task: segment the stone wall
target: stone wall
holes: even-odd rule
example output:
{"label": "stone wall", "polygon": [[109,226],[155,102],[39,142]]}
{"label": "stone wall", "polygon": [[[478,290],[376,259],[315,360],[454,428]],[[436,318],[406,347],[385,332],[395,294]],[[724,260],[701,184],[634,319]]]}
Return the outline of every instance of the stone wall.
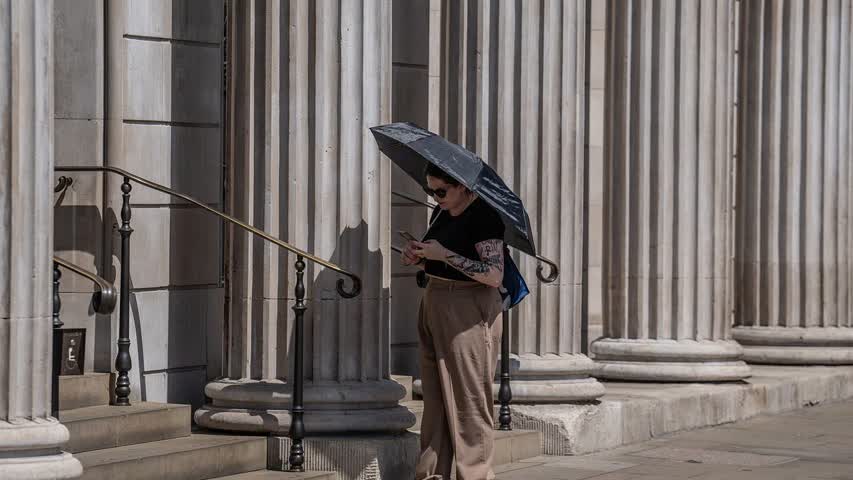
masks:
{"label": "stone wall", "polygon": [[[57,165],[108,165],[121,168],[195,197],[218,209],[223,207],[221,142],[223,3],[219,1],[144,1],[62,0],[55,3],[56,146]],[[220,374],[223,310],[222,277],[222,237],[220,221],[165,195],[135,184],[131,196],[132,211],[131,260],[131,310],[132,399],[202,404],[205,380]],[[120,246],[116,216],[121,203],[120,177],[89,173],[73,173],[74,185],[56,200],[55,223],[56,250],[60,255],[118,283]],[[89,304],[91,285],[67,273],[62,284],[65,326],[88,328],[86,370],[111,371],[116,348],[118,308],[111,318],[95,316]]]}
{"label": "stone wall", "polygon": [[[429,14],[431,0],[396,0],[393,4],[393,44],[392,115],[393,121],[410,121],[428,129],[429,63]],[[416,268],[401,266],[395,255],[392,261],[391,302],[391,373],[419,377],[418,359],[417,313],[422,291],[415,284]],[[391,242],[401,247],[405,241],[395,232],[405,230],[416,236],[425,234],[428,212],[426,208],[399,197],[392,196],[392,207]],[[391,190],[420,198],[425,198],[423,190],[406,174],[392,163]]]}

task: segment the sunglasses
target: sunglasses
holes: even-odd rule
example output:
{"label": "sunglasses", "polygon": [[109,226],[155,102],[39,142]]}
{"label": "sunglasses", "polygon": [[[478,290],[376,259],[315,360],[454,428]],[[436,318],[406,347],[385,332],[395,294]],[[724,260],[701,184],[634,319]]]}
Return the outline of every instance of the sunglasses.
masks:
{"label": "sunglasses", "polygon": [[439,188],[434,190],[428,187],[424,186],[423,189],[427,195],[437,198],[444,198],[447,194],[447,190],[442,188]]}

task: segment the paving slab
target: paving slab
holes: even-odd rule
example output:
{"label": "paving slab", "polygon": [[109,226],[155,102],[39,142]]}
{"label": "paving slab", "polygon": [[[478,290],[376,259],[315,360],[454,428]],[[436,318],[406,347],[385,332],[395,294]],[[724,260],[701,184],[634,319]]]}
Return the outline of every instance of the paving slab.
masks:
{"label": "paving slab", "polygon": [[585,455],[567,456],[538,456],[496,468],[497,480],[675,480],[688,479],[711,480],[853,480],[853,435],[813,435],[832,426],[833,431],[853,431],[853,416],[842,414],[853,410],[853,400],[841,403],[817,406],[781,414],[762,416],[728,425],[666,435],[648,441]]}

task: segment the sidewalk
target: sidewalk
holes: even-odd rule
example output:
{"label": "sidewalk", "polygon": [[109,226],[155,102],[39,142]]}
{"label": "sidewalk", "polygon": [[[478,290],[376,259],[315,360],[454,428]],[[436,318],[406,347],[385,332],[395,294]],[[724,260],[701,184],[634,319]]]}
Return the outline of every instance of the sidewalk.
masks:
{"label": "sidewalk", "polygon": [[498,480],[569,480],[584,479],[607,480],[668,480],[685,479],[716,480],[766,480],[853,479],[853,400],[840,403],[823,405],[775,415],[763,416],[740,422],[680,433],[599,453],[579,456],[545,456],[503,466],[498,471]]}

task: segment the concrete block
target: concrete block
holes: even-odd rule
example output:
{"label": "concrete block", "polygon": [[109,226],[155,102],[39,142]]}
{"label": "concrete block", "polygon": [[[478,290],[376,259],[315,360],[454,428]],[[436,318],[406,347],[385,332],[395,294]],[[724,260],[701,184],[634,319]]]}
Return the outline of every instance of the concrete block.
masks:
{"label": "concrete block", "polygon": [[138,351],[144,352],[144,359],[139,366],[145,371],[163,370],[206,365],[207,347],[207,325],[209,316],[214,315],[221,317],[222,312],[208,310],[217,303],[211,301],[211,297],[220,295],[220,292],[204,289],[168,291],[164,290],[140,292],[134,292],[131,313],[131,354],[135,360]]}
{"label": "concrete block", "polygon": [[[332,471],[337,472],[336,480],[391,480],[414,478],[414,470],[419,454],[419,445],[418,436],[409,432],[398,434],[373,435],[367,434],[356,434],[341,436],[308,437],[304,440],[305,452],[305,469],[310,470]],[[270,436],[268,442],[268,469],[283,470],[287,469],[291,441],[289,437]]]}
{"label": "concrete block", "polygon": [[[54,78],[55,117],[60,118],[94,119],[103,117],[103,47],[103,0],[59,0],[54,3]],[[57,154],[63,151],[57,148]]]}
{"label": "concrete block", "polygon": [[599,206],[603,205],[604,179],[603,175],[604,159],[602,146],[590,146],[589,151],[589,184],[588,191],[590,204],[600,205]]}
{"label": "concrete block", "polygon": [[[55,161],[57,166],[98,166],[103,165],[103,120],[97,119],[79,119],[55,118],[54,123]],[[61,175],[74,177],[74,183],[66,192],[65,199],[76,205],[83,204],[99,205],[83,195],[90,192],[101,192],[102,176],[95,172],[64,172],[55,174],[55,178]]]}
{"label": "concrete block", "polygon": [[[396,192],[400,192],[420,199],[426,202],[427,198],[420,184],[416,181],[404,171],[392,162],[391,165],[392,190]],[[407,200],[393,195],[391,196],[392,202],[401,203],[411,203]]]}
{"label": "concrete block", "polygon": [[207,377],[208,381],[219,377],[224,376],[225,343],[224,329],[225,319],[224,288],[208,289],[207,302],[206,329],[207,333],[206,337],[207,341]]}
{"label": "concrete block", "polygon": [[59,410],[69,410],[87,407],[108,405],[110,400],[110,396],[109,392],[112,387],[109,381],[111,376],[107,373],[87,373],[83,375],[63,376],[59,376]]}
{"label": "concrete block", "polygon": [[[159,208],[134,208],[131,224],[134,229],[131,239],[131,276],[134,288],[152,288],[183,285],[209,285],[218,284],[220,276],[221,246],[220,220],[197,208]],[[115,257],[120,255],[120,238],[117,231],[111,237]]]}
{"label": "concrete block", "polygon": [[105,405],[60,411],[60,420],[69,430],[70,440],[63,448],[72,453],[77,453],[143,443],[188,436],[190,432],[190,406],[140,402],[130,406],[125,407]]}
{"label": "concrete block", "polygon": [[225,435],[195,434],[186,437],[82,453],[76,456],[84,466],[84,480],[111,480],[117,478],[133,480],[149,480],[153,478],[160,480],[198,480],[264,469],[266,457],[266,440],[262,437],[249,437]]}
{"label": "concrete block", "polygon": [[418,332],[417,328],[419,305],[424,291],[415,284],[415,277],[395,279],[395,287],[392,291],[391,304],[391,321],[390,338],[391,344],[408,343],[418,343]]}
{"label": "concrete block", "polygon": [[428,117],[428,71],[426,67],[395,65],[392,70],[392,97],[393,101],[392,110],[392,118],[396,121],[411,121],[425,128],[427,127]]}
{"label": "concrete block", "polygon": [[412,387],[413,377],[406,375],[391,375],[391,379],[402,385],[406,391],[406,395],[399,401],[403,402],[412,401]]}
{"label": "concrete block", "polygon": [[390,371],[395,374],[416,377],[420,377],[419,360],[419,347],[415,344],[391,344],[391,350]]}
{"label": "concrete block", "polygon": [[125,28],[126,33],[132,35],[203,42],[218,43],[222,42],[223,8],[223,0],[124,0],[126,13]]}
{"label": "concrete block", "polygon": [[[169,125],[143,124],[124,124],[122,128],[125,155],[117,159],[115,165],[137,174],[208,204],[219,204],[222,199],[222,181],[221,130],[217,127],[189,127]],[[132,202],[140,204],[187,204],[183,200],[140,186],[134,189]]]}
{"label": "concrete block", "polygon": [[169,269],[169,285],[211,285],[220,283],[221,264],[223,256],[222,245],[222,222],[218,218],[198,208],[174,208],[170,210]]}
{"label": "concrete block", "polygon": [[[590,30],[604,30],[606,27],[606,8],[607,2],[603,0],[591,0],[591,15]],[[603,49],[600,54],[604,55]]]}
{"label": "concrete block", "polygon": [[125,38],[128,82],[125,92],[125,118],[132,120],[213,124],[219,124],[221,100],[221,67],[220,48],[176,43],[143,41]]}
{"label": "concrete block", "polygon": [[394,0],[392,4],[393,25],[392,56],[393,62],[398,63],[417,64],[427,66],[429,59],[429,0]]}
{"label": "concrete block", "polygon": [[192,407],[193,411],[201,407],[205,403],[204,388],[207,382],[207,375],[204,367],[191,370],[160,372],[146,375],[150,393],[156,401],[177,402],[186,404]]}
{"label": "concrete block", "polygon": [[590,148],[595,147],[603,147],[604,143],[604,89],[591,89],[589,95],[589,119],[588,123],[589,133],[589,144]]}
{"label": "concrete block", "polygon": [[601,30],[592,30],[590,33],[590,89],[605,89],[605,68],[606,50],[605,52],[606,38],[605,32],[602,28]]}

